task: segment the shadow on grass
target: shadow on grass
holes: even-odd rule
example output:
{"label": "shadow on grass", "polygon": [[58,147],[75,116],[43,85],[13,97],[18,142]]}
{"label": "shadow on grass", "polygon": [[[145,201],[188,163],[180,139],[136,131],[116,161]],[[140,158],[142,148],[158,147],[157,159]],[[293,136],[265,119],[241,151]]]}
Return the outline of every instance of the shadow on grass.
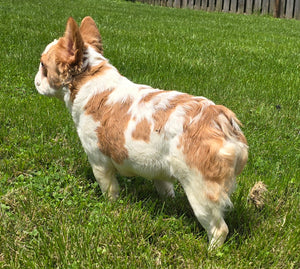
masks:
{"label": "shadow on grass", "polygon": [[[163,199],[157,193],[153,183],[150,181],[140,177],[134,177],[130,178],[119,176],[117,176],[121,188],[120,199],[124,199],[132,204],[142,203],[142,209],[149,211],[153,218],[162,215],[168,218],[172,217],[177,218],[182,218],[185,226],[190,227],[192,233],[196,236],[206,236],[206,232],[196,218],[185,194],[179,183],[174,183],[176,197]],[[247,203],[247,189],[241,187],[235,195],[233,195],[232,200],[234,207],[225,211],[225,220],[229,228],[229,234],[226,241],[233,242],[238,247],[245,239],[250,238],[252,233],[264,218],[264,211],[258,211]],[[89,182],[94,183],[95,180],[91,169],[86,169],[85,172],[86,177]],[[102,196],[101,189],[97,186],[97,195]]]}

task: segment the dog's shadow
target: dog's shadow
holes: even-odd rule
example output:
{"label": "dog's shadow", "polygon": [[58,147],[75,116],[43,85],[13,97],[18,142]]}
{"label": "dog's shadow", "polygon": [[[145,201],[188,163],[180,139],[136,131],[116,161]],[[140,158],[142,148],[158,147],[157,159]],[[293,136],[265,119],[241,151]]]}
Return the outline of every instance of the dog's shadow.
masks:
{"label": "dog's shadow", "polygon": [[[142,203],[142,209],[145,210],[151,205],[151,213],[153,218],[157,217],[160,214],[173,218],[183,218],[184,225],[188,225],[195,237],[201,236],[207,236],[205,231],[196,218],[185,194],[179,183],[175,183],[174,187],[175,191],[175,198],[163,198],[159,196],[152,182],[140,177],[136,177],[130,178],[118,176],[117,178],[120,185],[120,199],[125,199],[131,204]],[[234,207],[225,211],[224,218],[229,228],[229,233],[226,239],[238,247],[245,239],[250,237],[253,230],[252,224],[255,223],[255,226],[259,225],[259,218],[256,218],[257,212],[247,204],[247,190],[241,189],[234,195],[232,200]],[[91,168],[86,174],[87,179],[93,184],[95,181]],[[102,195],[99,185],[96,191],[100,198]]]}

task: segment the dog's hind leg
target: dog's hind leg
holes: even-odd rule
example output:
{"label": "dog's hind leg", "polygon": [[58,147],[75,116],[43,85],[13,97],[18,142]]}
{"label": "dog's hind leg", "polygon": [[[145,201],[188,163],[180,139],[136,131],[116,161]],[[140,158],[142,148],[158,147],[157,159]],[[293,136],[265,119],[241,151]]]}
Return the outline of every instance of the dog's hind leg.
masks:
{"label": "dog's hind leg", "polygon": [[228,232],[228,227],[223,218],[223,205],[218,201],[213,201],[208,198],[206,193],[205,186],[201,185],[195,178],[189,181],[182,184],[189,201],[194,213],[198,220],[206,231],[208,235],[209,241],[209,249],[212,249],[216,247],[221,246],[224,242],[227,236]]}
{"label": "dog's hind leg", "polygon": [[101,189],[102,193],[112,200],[116,200],[118,198],[119,194],[119,190],[120,190],[118,182],[115,175],[115,170],[112,168],[108,168],[97,165],[92,165],[92,169],[95,177]]}
{"label": "dog's hind leg", "polygon": [[171,198],[175,197],[175,191],[174,193],[173,183],[168,181],[158,180],[154,180],[154,184],[156,189],[158,193],[161,197],[171,197]]}

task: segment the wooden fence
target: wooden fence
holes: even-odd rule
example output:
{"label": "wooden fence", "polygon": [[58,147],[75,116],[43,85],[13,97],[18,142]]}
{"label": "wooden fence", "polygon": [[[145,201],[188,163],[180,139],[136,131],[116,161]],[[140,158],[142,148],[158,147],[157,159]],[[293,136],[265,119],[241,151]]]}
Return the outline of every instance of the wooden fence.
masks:
{"label": "wooden fence", "polygon": [[201,9],[202,10],[211,11],[226,12],[252,14],[261,14],[263,15],[268,14],[278,18],[300,19],[300,0],[137,0],[137,1],[150,4],[170,7],[181,8]]}

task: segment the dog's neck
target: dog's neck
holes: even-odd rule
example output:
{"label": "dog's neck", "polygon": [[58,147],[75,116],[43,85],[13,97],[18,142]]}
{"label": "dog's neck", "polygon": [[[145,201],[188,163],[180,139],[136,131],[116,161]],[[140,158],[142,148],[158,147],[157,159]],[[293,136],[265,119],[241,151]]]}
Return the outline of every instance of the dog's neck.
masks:
{"label": "dog's neck", "polygon": [[84,54],[84,60],[83,62],[84,72],[74,76],[72,82],[63,88],[63,100],[69,110],[76,125],[79,123],[81,114],[84,113],[85,106],[87,102],[90,98],[96,94],[109,89],[113,89],[120,81],[120,78],[123,78],[115,67],[111,65],[105,57],[92,48],[93,47],[88,46]]}
{"label": "dog's neck", "polygon": [[[63,86],[62,91],[62,95],[60,99],[64,101],[67,107],[72,114],[72,110],[74,102],[76,98],[77,91],[81,90],[79,89],[74,89],[74,85],[80,84],[80,81],[85,77],[91,76],[90,75],[90,69],[98,67],[109,61],[103,56],[90,46],[86,46],[86,47],[85,51],[83,55],[83,59],[81,69],[80,67],[81,72],[73,75],[71,80]],[[76,91],[75,93],[73,92]]]}

